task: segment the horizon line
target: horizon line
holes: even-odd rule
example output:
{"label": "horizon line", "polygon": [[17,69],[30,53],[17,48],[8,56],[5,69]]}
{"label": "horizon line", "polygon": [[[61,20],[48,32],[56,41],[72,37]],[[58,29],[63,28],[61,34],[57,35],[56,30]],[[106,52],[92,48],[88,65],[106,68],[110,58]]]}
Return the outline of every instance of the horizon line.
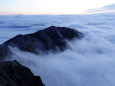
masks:
{"label": "horizon line", "polygon": [[115,11],[115,10],[108,10],[110,11],[106,11],[98,12],[100,11],[94,12],[86,12],[82,13],[70,14],[0,14],[0,16],[15,15],[84,15],[97,14],[110,13],[114,13]]}

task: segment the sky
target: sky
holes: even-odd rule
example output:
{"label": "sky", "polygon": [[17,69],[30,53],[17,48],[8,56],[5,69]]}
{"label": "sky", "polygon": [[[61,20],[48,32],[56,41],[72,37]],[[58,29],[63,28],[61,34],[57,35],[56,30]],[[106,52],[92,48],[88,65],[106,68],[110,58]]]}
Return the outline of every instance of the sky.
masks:
{"label": "sky", "polygon": [[89,9],[98,8],[111,4],[115,3],[115,0],[0,0],[0,15],[4,15],[19,14],[31,15],[42,14],[81,14],[85,12],[85,11]]}

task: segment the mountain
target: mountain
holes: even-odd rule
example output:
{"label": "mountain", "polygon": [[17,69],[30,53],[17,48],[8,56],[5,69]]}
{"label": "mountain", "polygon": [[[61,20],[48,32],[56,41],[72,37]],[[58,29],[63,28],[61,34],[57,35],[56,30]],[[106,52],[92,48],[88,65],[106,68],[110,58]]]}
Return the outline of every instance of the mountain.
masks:
{"label": "mountain", "polygon": [[47,53],[49,51],[56,51],[54,52],[62,51],[66,50],[68,48],[67,44],[67,40],[70,41],[75,39],[79,39],[83,37],[83,34],[80,32],[76,30],[70,28],[64,27],[58,27],[52,26],[42,30],[38,31],[34,33],[22,35],[18,35],[12,38],[5,42],[1,45],[0,46],[0,79],[0,86],[45,86],[42,82],[41,78],[38,76],[34,76],[32,72],[27,67],[23,66],[16,61],[6,61],[5,59],[11,58],[13,54],[9,47],[16,47],[21,50],[23,51],[30,52],[36,54],[40,54],[38,53],[43,52],[43,54]]}
{"label": "mountain", "polygon": [[27,67],[23,66],[16,61],[15,60],[13,61],[9,61],[1,63],[0,64],[0,86],[45,86],[42,82],[40,77],[38,76],[34,76],[32,72]]}
{"label": "mountain", "polygon": [[53,26],[49,27],[43,30],[38,31],[34,33],[22,35],[18,35],[14,37],[3,43],[0,47],[0,60],[1,58],[0,62],[1,61],[6,57],[10,57],[10,56],[12,53],[9,48],[10,47],[16,48],[14,47],[16,47],[23,51],[29,52],[37,54],[39,54],[43,52],[44,54],[50,51],[56,52],[63,51],[68,48],[67,41],[65,40],[67,40],[71,41],[69,40],[79,39],[83,37],[83,34],[80,32],[76,30],[70,28],[64,27],[58,27]]}

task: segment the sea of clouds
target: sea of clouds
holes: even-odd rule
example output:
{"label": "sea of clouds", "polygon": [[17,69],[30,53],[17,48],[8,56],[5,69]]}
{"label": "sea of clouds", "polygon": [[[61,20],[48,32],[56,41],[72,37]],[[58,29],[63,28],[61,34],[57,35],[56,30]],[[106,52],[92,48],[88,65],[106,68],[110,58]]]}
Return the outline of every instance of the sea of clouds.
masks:
{"label": "sea of clouds", "polygon": [[17,60],[22,64],[30,68],[33,73],[40,76],[46,86],[115,86],[115,34],[115,15],[109,14],[98,14],[94,15],[44,15],[38,15],[30,16],[20,15],[0,16],[0,43],[2,43],[12,37],[18,34],[25,34],[34,32],[45,28],[53,25],[57,26],[61,26],[68,27],[79,30],[80,31],[84,34],[84,38],[80,40],[76,40],[69,42],[68,43],[69,49],[68,49],[63,52],[52,54],[54,53],[50,53],[47,55],[36,55],[31,53],[25,52],[23,52],[15,48],[11,48],[11,49],[14,54],[15,55],[11,58]]}

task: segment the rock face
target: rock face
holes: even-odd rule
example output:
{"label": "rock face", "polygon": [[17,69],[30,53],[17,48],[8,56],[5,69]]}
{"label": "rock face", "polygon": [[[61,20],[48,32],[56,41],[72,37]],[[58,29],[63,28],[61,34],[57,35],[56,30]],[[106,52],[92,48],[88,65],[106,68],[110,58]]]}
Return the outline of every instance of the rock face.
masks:
{"label": "rock face", "polygon": [[0,86],[45,86],[42,82],[39,76],[34,76],[33,74],[29,69],[24,66],[23,66],[16,61],[6,61],[8,62],[0,63]]}
{"label": "rock face", "polygon": [[3,45],[0,45],[0,62],[4,61],[5,59],[6,57],[7,59],[7,55],[9,58],[11,54],[12,56],[12,54],[8,47]]}
{"label": "rock face", "polygon": [[3,57],[6,57],[12,54],[10,50],[9,51],[8,46],[12,47],[16,47],[23,51],[25,51],[33,53],[38,54],[42,52],[45,53],[45,52],[47,53],[49,51],[53,51],[55,52],[60,51],[64,51],[67,47],[68,49],[66,40],[68,40],[79,39],[83,37],[82,33],[79,32],[79,31],[72,29],[64,27],[58,27],[52,26],[50,27],[49,27],[43,30],[41,30],[31,34],[19,35],[16,36],[3,43],[0,47],[0,56],[1,54],[0,58],[1,60],[5,58]]}

